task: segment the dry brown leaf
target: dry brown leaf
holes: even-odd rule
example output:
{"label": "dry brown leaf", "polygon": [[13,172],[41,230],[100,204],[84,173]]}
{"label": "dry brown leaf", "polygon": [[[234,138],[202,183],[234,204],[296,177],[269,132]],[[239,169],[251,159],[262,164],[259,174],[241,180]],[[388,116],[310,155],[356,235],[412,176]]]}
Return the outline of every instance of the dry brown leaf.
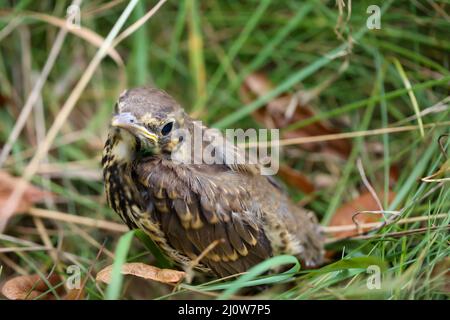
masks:
{"label": "dry brown leaf", "polygon": [[[176,283],[183,279],[186,275],[185,272],[169,269],[162,269],[149,265],[142,263],[125,263],[122,267],[122,274],[129,275],[133,275],[142,278],[156,281],[164,283]],[[110,283],[113,265],[109,265],[98,273],[95,280],[106,283]]]}
{"label": "dry brown leaf", "polygon": [[445,258],[435,264],[433,268],[432,275],[432,276],[437,277],[442,277],[442,283],[440,287],[442,291],[446,293],[450,293],[450,257],[445,257]]}
{"label": "dry brown leaf", "polygon": [[[34,203],[40,202],[46,198],[54,196],[51,193],[43,190],[28,183],[26,189],[22,198],[15,210],[15,213],[26,212]],[[0,171],[0,208],[2,208],[8,199],[11,193],[20,180],[20,178],[14,177],[4,171]],[[0,214],[0,221],[2,218]],[[0,213],[2,212],[0,209]]]}
{"label": "dry brown leaf", "polygon": [[300,172],[290,167],[285,165],[281,165],[279,169],[278,174],[286,183],[292,186],[297,188],[307,194],[313,193],[315,189],[314,186],[307,177]]}
{"label": "dry brown leaf", "polygon": [[[344,204],[338,209],[336,211],[330,221],[329,226],[333,226],[354,225],[353,219],[352,219],[355,214],[361,211],[375,211],[380,210],[377,203],[370,192],[363,193],[358,197]],[[361,213],[356,217],[356,221],[360,224],[382,221],[382,214]],[[343,238],[356,235],[361,231],[367,231],[367,229],[358,230],[353,230],[341,231],[333,233],[333,236],[337,238]],[[391,191],[388,195],[388,203],[391,203],[395,197],[395,193]]]}
{"label": "dry brown leaf", "polygon": [[10,104],[10,105],[15,106],[16,106],[16,105],[13,100],[14,99],[12,99],[8,96],[4,95],[0,93],[0,105],[3,106]]}
{"label": "dry brown leaf", "polygon": [[84,291],[81,289],[72,289],[68,291],[66,295],[64,295],[63,300],[83,300],[85,297]]}
{"label": "dry brown leaf", "polygon": [[[5,282],[2,288],[1,292],[7,299],[12,300],[29,300],[34,299],[41,296],[39,299],[46,300],[52,300],[56,298],[50,291],[44,295],[40,296],[49,290],[49,288],[45,282],[41,279],[39,275],[35,274],[33,275],[17,276]],[[46,280],[53,286],[54,286],[61,282],[59,275],[53,274]],[[63,288],[63,286],[59,286],[55,291],[59,294]]]}
{"label": "dry brown leaf", "polygon": [[[267,103],[265,107],[258,109],[252,114],[255,120],[263,124],[268,128],[284,128],[296,122],[307,119],[316,115],[310,106],[303,105],[292,95],[286,94],[278,97]],[[257,72],[249,75],[245,80],[241,88],[241,95],[242,99],[245,103],[249,103],[256,98],[263,96],[269,92],[273,87],[273,85],[265,74]],[[302,144],[301,148],[309,151],[320,152],[330,152],[338,155],[344,158],[347,158],[351,149],[351,143],[347,140],[333,140],[320,143],[314,143]],[[334,134],[339,132],[326,121],[320,121],[306,126],[283,134],[284,139]],[[287,114],[291,106],[295,107],[292,114]]]}
{"label": "dry brown leaf", "polygon": [[[32,274],[34,275],[17,276],[5,282],[0,292],[9,300],[31,300],[39,297],[40,300],[52,300],[56,299],[54,294],[38,274]],[[61,285],[54,289],[61,299],[66,300],[80,300],[84,299],[84,291],[80,289],[71,289],[64,295],[64,286]],[[59,275],[53,273],[47,280],[53,287],[61,283],[61,279]]]}
{"label": "dry brown leaf", "polygon": [[400,175],[400,169],[398,165],[394,164],[390,166],[389,174],[390,184],[393,185],[398,182]]}

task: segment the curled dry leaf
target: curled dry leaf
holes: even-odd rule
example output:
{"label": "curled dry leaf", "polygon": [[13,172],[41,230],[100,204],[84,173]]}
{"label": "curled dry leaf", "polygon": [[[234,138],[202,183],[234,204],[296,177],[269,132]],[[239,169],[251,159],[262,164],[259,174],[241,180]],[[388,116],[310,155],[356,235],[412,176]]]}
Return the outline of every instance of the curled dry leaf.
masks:
{"label": "curled dry leaf", "polygon": [[[2,288],[1,292],[7,299],[12,300],[29,300],[34,299],[38,297],[43,300],[52,300],[56,298],[51,291],[49,293],[49,288],[45,282],[41,279],[39,275],[35,274],[31,275],[18,276],[6,281]],[[57,274],[52,274],[47,280],[52,286],[55,286],[62,281]],[[60,286],[55,290],[59,295],[64,286]]]}
{"label": "curled dry leaf", "polygon": [[[1,292],[8,300],[31,300],[39,297],[39,300],[55,300],[56,298],[52,290],[51,292],[48,286],[38,274],[18,276],[6,281],[2,287]],[[81,289],[74,289],[68,290],[68,292],[64,294],[64,286],[60,285],[62,280],[60,276],[56,274],[52,274],[47,280],[52,287],[56,287],[54,290],[62,300],[80,300],[84,299],[84,291]]]}
{"label": "curled dry leaf", "polygon": [[[164,283],[176,283],[183,279],[186,275],[185,272],[169,269],[162,269],[149,265],[142,263],[125,263],[122,267],[122,274],[129,275],[133,275],[142,278],[156,281]],[[95,279],[100,282],[109,283],[111,279],[113,265],[109,265],[98,273]]]}
{"label": "curled dry leaf", "polygon": [[[299,95],[284,94],[267,103],[266,107],[260,108],[253,113],[253,117],[268,128],[284,128],[292,124],[310,118],[316,114],[309,105],[304,105]],[[242,99],[245,103],[249,103],[256,98],[263,96],[273,89],[273,85],[265,74],[257,72],[249,75],[245,80],[241,88],[241,95]],[[351,143],[347,140],[333,140],[320,143],[310,143],[300,145],[303,149],[316,152],[330,152],[338,155],[343,158],[347,158],[351,149]],[[319,121],[307,126],[284,133],[282,138],[293,138],[334,134],[340,132],[331,126],[327,121]]]}
{"label": "curled dry leaf", "polygon": [[64,295],[63,300],[83,300],[85,297],[84,290],[80,289],[71,289]]}
{"label": "curled dry leaf", "polygon": [[[351,201],[344,204],[338,209],[336,211],[330,221],[329,226],[339,226],[354,225],[353,218],[354,215],[361,211],[375,211],[380,210],[377,203],[370,192],[367,191]],[[360,224],[382,221],[383,218],[381,214],[362,213],[356,217],[356,221]],[[343,238],[356,235],[360,232],[368,231],[362,227],[361,231],[356,229],[343,231],[334,232],[333,236],[337,238]],[[395,192],[390,191],[388,195],[388,203],[391,203],[395,197]],[[381,196],[380,199],[383,201]]]}

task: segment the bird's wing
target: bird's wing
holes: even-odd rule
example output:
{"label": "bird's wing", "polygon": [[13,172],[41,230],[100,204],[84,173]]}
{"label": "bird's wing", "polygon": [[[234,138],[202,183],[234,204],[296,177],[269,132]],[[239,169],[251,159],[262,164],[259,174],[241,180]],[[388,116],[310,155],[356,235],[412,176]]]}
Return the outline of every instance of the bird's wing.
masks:
{"label": "bird's wing", "polygon": [[208,251],[201,260],[202,264],[206,265],[218,275],[225,276],[242,272],[271,256],[272,252],[270,244],[258,220],[258,208],[252,208],[251,199],[248,193],[233,176],[238,178],[237,173],[231,172],[226,166],[204,166],[200,168],[193,166],[175,166],[170,161],[157,160],[142,163],[135,169],[141,186],[142,195],[148,205],[148,212],[153,220],[158,223],[167,240],[172,247],[192,259]]}

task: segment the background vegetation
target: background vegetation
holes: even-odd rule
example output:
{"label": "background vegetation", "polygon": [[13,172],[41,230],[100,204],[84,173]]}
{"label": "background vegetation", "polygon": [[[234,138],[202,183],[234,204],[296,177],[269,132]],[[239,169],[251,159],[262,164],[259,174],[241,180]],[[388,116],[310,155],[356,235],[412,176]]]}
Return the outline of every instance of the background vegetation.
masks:
{"label": "background vegetation", "polygon": [[[17,275],[36,275],[48,284],[32,298],[63,298],[62,285],[70,265],[81,267],[83,289],[78,298],[94,299],[193,298],[236,297],[246,293],[238,290],[241,286],[277,282],[261,292],[247,292],[247,297],[278,299],[444,299],[448,297],[450,191],[448,187],[448,142],[444,135],[449,133],[450,2],[446,0],[351,1],[302,1],[198,1],[194,0],[168,1],[139,29],[133,29],[157,2],[140,0],[120,30],[130,30],[97,66],[92,64],[102,43],[115,43],[106,36],[121,23],[120,16],[128,5],[126,1],[83,1],[81,5],[81,29],[69,29],[64,21],[70,1],[3,1],[0,7],[0,144],[13,149],[1,164],[2,173],[31,179],[32,184],[41,188],[22,200],[23,207],[7,223],[4,233],[0,235],[0,283]],[[282,127],[282,139],[322,136],[321,142],[307,143],[300,139],[283,148],[284,179],[292,198],[315,212],[325,227],[338,213],[345,223],[351,225],[351,217],[360,210],[380,210],[362,200],[370,184],[380,195],[384,214],[366,216],[364,222],[389,220],[389,226],[358,236],[354,231],[349,239],[329,243],[328,264],[316,270],[302,270],[293,257],[283,256],[268,261],[239,280],[231,279],[218,283],[202,276],[176,286],[115,274],[109,287],[95,281],[95,274],[105,266],[130,261],[162,266],[164,262],[150,253],[151,244],[141,235],[127,234],[118,217],[106,204],[101,176],[100,156],[115,101],[124,88],[148,84],[167,90],[191,113],[209,125],[221,128],[255,128],[280,122],[268,104],[281,96],[299,100],[294,119]],[[381,7],[381,30],[369,30],[366,25],[368,5],[377,4]],[[367,268],[370,264],[381,266],[381,289],[369,290]],[[11,192],[19,183],[2,177],[1,207],[5,207]],[[288,264],[288,271],[281,275],[259,276],[267,267]],[[12,141],[12,131],[22,113],[26,122],[17,139]],[[37,93],[33,110],[26,116],[24,107],[32,92]],[[256,93],[248,82],[254,72],[258,72],[257,83],[264,88]],[[334,139],[343,133],[350,134],[342,143],[350,149],[339,150]],[[47,79],[41,71],[53,55]],[[328,239],[340,236],[327,229]],[[312,112],[302,115],[302,105]],[[33,89],[41,80],[42,90]],[[55,281],[49,274],[59,275]]]}

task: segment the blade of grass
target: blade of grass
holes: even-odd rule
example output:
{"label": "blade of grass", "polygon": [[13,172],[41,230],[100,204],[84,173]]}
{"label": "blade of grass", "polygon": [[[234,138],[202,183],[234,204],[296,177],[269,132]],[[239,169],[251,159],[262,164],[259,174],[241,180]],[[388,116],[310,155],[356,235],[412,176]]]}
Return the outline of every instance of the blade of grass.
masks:
{"label": "blade of grass", "polygon": [[[0,154],[0,168],[2,167],[8,156],[14,143],[17,139],[25,124],[33,108],[41,94],[42,89],[58,57],[67,34],[67,29],[62,28],[59,32],[54,42],[42,71],[37,80],[16,122],[13,129],[8,137],[7,141],[3,147]],[[71,3],[75,5],[80,5],[81,0],[76,0]]]}
{"label": "blade of grass", "polygon": [[399,206],[400,204],[407,196],[411,191],[412,187],[417,183],[417,179],[424,173],[429,162],[434,153],[437,149],[437,143],[431,143],[428,147],[426,151],[421,155],[413,169],[412,172],[408,173],[408,177],[406,181],[402,183],[400,189],[398,190],[395,198],[389,206],[388,210],[393,210]]}
{"label": "blade of grass", "polygon": [[207,95],[206,100],[213,96],[214,91],[229,67],[232,62],[235,58],[239,51],[247,40],[263,16],[270,4],[272,0],[264,0],[260,1],[258,6],[255,10],[253,14],[246,24],[239,36],[234,42],[231,46],[223,62],[212,76],[208,84],[207,91]]}
{"label": "blade of grass", "polygon": [[[133,41],[132,58],[130,62],[131,66],[130,65],[131,74],[134,76],[128,77],[133,81],[133,85],[141,86],[147,84],[148,80],[149,70],[149,63],[148,59],[149,53],[149,40],[146,28],[140,28],[133,34]],[[144,2],[139,2],[134,12],[134,16],[135,20],[139,20],[145,13],[145,6]]]}
{"label": "blade of grass", "polygon": [[159,248],[151,239],[147,234],[141,230],[136,230],[135,232],[136,236],[154,256],[157,262],[157,267],[164,268],[169,268],[173,267],[173,265],[170,260],[169,261]]}
{"label": "blade of grass", "polygon": [[425,134],[424,132],[423,123],[418,103],[413,91],[412,88],[411,84],[403,68],[398,59],[394,58],[393,60],[396,68],[399,73],[406,88],[412,104],[414,111],[415,111],[422,138],[423,138]]}
{"label": "blade of grass", "polygon": [[[176,21],[174,29],[169,48],[169,56],[168,61],[176,61],[177,54],[178,54],[181,41],[181,37],[184,29],[187,10],[186,9],[186,2],[181,0],[178,10]],[[156,79],[156,81],[160,81],[159,84],[160,87],[165,88],[171,81],[173,75],[174,67],[169,63],[167,63],[162,76],[161,79]]]}
{"label": "blade of grass", "polygon": [[139,0],[131,0],[111,30],[94,57],[89,64],[86,70],[81,78],[62,107],[48,133],[45,140],[38,147],[34,156],[23,172],[23,180],[17,184],[14,190],[9,197],[2,209],[4,218],[0,225],[0,232],[3,231],[8,219],[12,214],[24,192],[26,187],[26,182],[31,180],[37,169],[40,162],[46,155],[50,147],[75,105],[83,91],[86,87],[100,63],[105,56],[112,43]]}
{"label": "blade of grass", "polygon": [[203,109],[205,104],[206,88],[206,74],[204,57],[203,46],[203,37],[201,27],[200,15],[197,0],[185,0],[188,14],[187,16],[188,20],[189,52],[189,59],[191,71],[191,75],[194,81],[196,95],[195,98],[194,110],[200,113]]}
{"label": "blade of grass", "polygon": [[[291,279],[296,274],[297,274],[301,267],[297,258],[289,255],[279,255],[281,256],[276,256],[262,262],[248,270],[247,272],[235,280],[226,283],[216,284],[206,284],[194,287],[187,285],[182,286],[186,288],[193,288],[197,290],[206,291],[225,290],[219,297],[219,299],[227,299],[240,289],[246,287],[268,284],[277,283]],[[272,269],[285,265],[289,265],[293,263],[293,267],[283,273],[266,276],[256,280],[256,278],[262,274]]]}
{"label": "blade of grass", "polygon": [[284,27],[280,29],[274,37],[270,39],[264,47],[256,56],[248,66],[247,66],[240,72],[238,77],[234,81],[229,84],[226,90],[228,92],[233,92],[240,85],[247,75],[261,67],[274,52],[273,52],[277,46],[281,44],[284,39],[297,27],[299,23],[313,8],[313,5],[310,1],[300,8],[295,15],[291,18],[288,21]]}
{"label": "blade of grass", "polygon": [[[213,124],[214,127],[219,128],[225,128],[261,107],[268,102],[292,87],[296,84],[313,74],[332,61],[333,61],[343,52],[348,49],[350,43],[344,43],[330,51],[307,66],[295,72],[275,88],[264,95],[243,107],[239,110],[227,116],[221,120]],[[368,30],[365,25],[354,34],[353,39],[355,42],[362,38]],[[382,15],[392,4],[392,0],[384,2],[381,11]],[[289,128],[293,126],[292,124]]]}
{"label": "blade of grass", "polygon": [[[385,97],[385,89],[384,84],[385,68],[383,68],[383,58],[378,51],[375,51],[375,59],[376,65],[378,86],[380,91],[381,100],[380,101],[381,110],[382,122],[383,127],[388,127],[388,110],[387,103]],[[390,155],[389,136],[386,132],[382,135],[383,147],[383,158],[384,180],[384,189],[383,206],[385,209],[388,205],[389,193],[390,171]]]}
{"label": "blade of grass", "polygon": [[123,276],[121,272],[123,265],[126,261],[128,253],[132,240],[134,236],[134,230],[132,230],[120,237],[115,253],[115,262],[114,260],[111,276],[111,281],[106,290],[105,297],[106,300],[116,300],[120,298],[123,280]]}
{"label": "blade of grass", "polygon": [[[370,98],[357,101],[350,103],[327,112],[322,112],[315,115],[307,119],[299,121],[290,125],[282,130],[282,131],[286,132],[301,128],[316,122],[324,120],[350,112],[358,109],[364,107],[368,102],[372,103],[379,102],[383,97],[379,94],[370,97]],[[450,80],[450,76],[446,76],[439,79],[431,80],[412,86],[411,90],[420,90],[428,88],[444,83],[448,82]],[[408,89],[402,88],[385,93],[384,98],[386,100],[388,100],[399,97],[403,95],[408,92]]]}
{"label": "blade of grass", "polygon": [[[342,197],[344,193],[347,188],[347,183],[355,167],[355,162],[363,146],[363,137],[356,137],[354,141],[355,141],[355,145],[352,149],[341,175],[339,182],[333,195],[330,201],[327,209],[321,221],[321,225],[328,225],[333,215],[342,201]],[[375,106],[375,102],[369,101],[367,104],[366,110],[360,125],[359,125],[358,129],[363,130],[367,129],[370,123],[374,110]],[[379,93],[379,88],[376,82],[372,91],[373,95]]]}
{"label": "blade of grass", "polygon": [[[293,277],[300,269],[300,264],[298,260],[294,256],[284,255],[276,256],[264,261],[248,270],[248,272],[240,277],[230,284],[228,288],[220,295],[218,299],[224,300],[229,298],[240,289],[244,287],[264,284],[277,283],[287,280]],[[265,279],[255,280],[254,279],[264,273],[272,269],[287,264],[294,264],[294,266],[289,270],[277,275],[273,275],[266,278]]]}

